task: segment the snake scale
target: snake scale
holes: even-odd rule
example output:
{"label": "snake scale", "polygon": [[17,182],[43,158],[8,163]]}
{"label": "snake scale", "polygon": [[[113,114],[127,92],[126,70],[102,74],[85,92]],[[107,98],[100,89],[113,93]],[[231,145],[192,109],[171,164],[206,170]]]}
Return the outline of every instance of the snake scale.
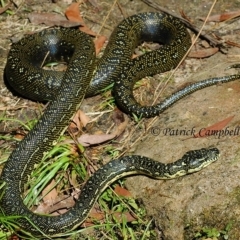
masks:
{"label": "snake scale", "polygon": [[[22,217],[17,220],[19,227],[37,236],[44,234],[49,236],[56,235],[76,228],[84,221],[100,193],[110,184],[117,179],[133,174],[141,174],[160,179],[169,179],[197,171],[201,169],[217,159],[219,155],[218,149],[214,148],[197,150],[188,152],[180,159],[174,163],[166,164],[154,161],[146,157],[138,156],[126,156],[112,161],[102,167],[90,177],[82,190],[80,198],[76,202],[75,206],[66,213],[58,216],[50,216],[35,214],[24,205],[21,196],[24,185],[34,167],[56,142],[58,138],[65,129],[74,113],[79,107],[84,96],[91,96],[110,83],[114,82],[114,95],[119,106],[128,113],[134,113],[148,117],[159,114],[181,98],[199,89],[221,82],[231,81],[239,78],[238,74],[227,77],[204,80],[188,86],[177,92],[159,104],[149,107],[142,107],[137,104],[132,95],[132,89],[135,81],[144,76],[166,71],[175,67],[184,55],[191,43],[189,34],[179,20],[165,13],[142,13],[130,17],[121,22],[112,34],[104,54],[96,65],[94,47],[91,38],[83,33],[72,29],[55,29],[45,30],[39,33],[27,36],[13,45],[10,51],[5,71],[9,84],[21,94],[28,92],[28,97],[37,100],[51,100],[44,113],[38,122],[25,138],[19,143],[8,159],[1,174],[1,181],[6,183],[0,202],[2,210],[6,216],[18,215]],[[153,51],[133,60],[130,59],[134,49],[142,40],[160,42],[164,44],[159,50]],[[42,70],[41,65],[47,53],[49,53],[46,62],[65,60],[68,64],[68,68],[64,74],[58,72]],[[23,85],[23,81],[27,81],[27,86]]]}

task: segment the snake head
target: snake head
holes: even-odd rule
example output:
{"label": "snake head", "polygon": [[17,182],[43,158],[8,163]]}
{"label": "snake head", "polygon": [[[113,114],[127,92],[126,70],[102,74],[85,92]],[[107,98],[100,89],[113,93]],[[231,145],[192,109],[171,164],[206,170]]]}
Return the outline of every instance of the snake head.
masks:
{"label": "snake head", "polygon": [[203,149],[194,150],[186,152],[182,158],[173,163],[167,165],[168,169],[167,174],[164,174],[169,178],[173,178],[185,175],[191,173],[196,172],[201,170],[213,162],[217,160],[220,154],[219,150],[216,148],[212,148],[206,149],[208,148],[201,148]]}
{"label": "snake head", "polygon": [[212,148],[206,149],[208,148],[201,148],[203,149],[195,150],[191,151],[186,153],[183,157],[183,160],[185,157],[185,161],[188,166],[187,172],[190,173],[198,171],[204,168],[213,162],[215,162],[218,158],[220,154],[219,150],[216,148]]}

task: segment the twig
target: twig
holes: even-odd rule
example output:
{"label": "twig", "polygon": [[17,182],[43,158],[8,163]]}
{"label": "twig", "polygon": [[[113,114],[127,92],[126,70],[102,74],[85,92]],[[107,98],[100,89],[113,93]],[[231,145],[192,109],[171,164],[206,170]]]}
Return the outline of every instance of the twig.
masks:
{"label": "twig", "polygon": [[101,27],[98,32],[98,36],[99,35],[108,18],[110,14],[115,6],[117,2],[117,0],[115,0],[110,9],[107,15],[104,19],[102,23]]}

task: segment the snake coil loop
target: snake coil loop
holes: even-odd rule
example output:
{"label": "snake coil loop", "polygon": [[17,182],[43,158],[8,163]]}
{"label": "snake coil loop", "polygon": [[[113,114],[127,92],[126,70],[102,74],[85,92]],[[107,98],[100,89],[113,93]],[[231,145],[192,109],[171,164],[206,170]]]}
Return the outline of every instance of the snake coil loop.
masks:
{"label": "snake coil loop", "polygon": [[[76,228],[85,220],[89,212],[99,195],[107,186],[120,177],[132,174],[142,174],[161,179],[167,179],[187,174],[201,169],[217,159],[219,155],[218,148],[202,149],[188,152],[179,160],[170,164],[165,164],[140,156],[126,156],[110,162],[98,170],[94,175],[90,177],[74,207],[64,214],[59,216],[46,216],[35,214],[24,205],[21,196],[24,184],[31,172],[35,164],[41,160],[44,152],[47,152],[66,127],[75,111],[79,107],[84,96],[92,96],[109,83],[115,82],[115,93],[117,102],[126,112],[141,114],[147,117],[158,114],[186,95],[201,88],[212,85],[221,81],[229,81],[237,79],[235,75],[228,78],[216,79],[211,79],[191,85],[168,98],[164,102],[152,107],[139,107],[133,98],[131,90],[135,81],[145,75],[151,75],[172,69],[177,65],[187,50],[191,43],[189,34],[179,20],[165,13],[142,13],[125,19],[114,31],[103,56],[95,67],[94,47],[91,38],[80,32],[70,29],[58,29],[45,30],[37,34],[30,35],[13,45],[10,51],[5,71],[9,84],[21,94],[29,93],[28,97],[37,100],[51,100],[42,117],[25,138],[20,142],[12,153],[4,167],[0,180],[6,183],[0,204],[5,215],[23,216],[17,220],[20,227],[30,232],[37,237],[42,234],[55,235]],[[131,61],[132,50],[143,40],[161,41],[165,45],[158,50],[144,55]],[[47,61],[58,60],[62,59],[68,62],[68,70],[64,73],[42,70],[41,65],[43,60],[49,51]],[[22,84],[26,81],[27,85]]]}

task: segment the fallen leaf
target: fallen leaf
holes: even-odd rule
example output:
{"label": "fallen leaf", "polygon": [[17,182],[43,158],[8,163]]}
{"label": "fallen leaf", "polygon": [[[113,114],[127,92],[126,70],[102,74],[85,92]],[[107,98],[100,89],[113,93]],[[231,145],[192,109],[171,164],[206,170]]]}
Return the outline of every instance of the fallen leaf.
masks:
{"label": "fallen leaf", "polygon": [[78,111],[79,113],[79,118],[81,122],[84,127],[89,123],[91,119],[82,111],[80,110]]}
{"label": "fallen leaf", "polygon": [[219,51],[219,48],[215,47],[216,48],[201,49],[203,50],[191,51],[188,56],[188,57],[195,58],[204,58],[209,57],[213,55]]}
{"label": "fallen leaf", "polygon": [[99,221],[104,219],[105,217],[105,213],[102,212],[102,210],[101,212],[99,208],[95,207],[90,211],[90,213],[88,217],[84,223],[85,223],[85,227],[87,223],[87,226],[93,225],[95,220],[98,220]]}
{"label": "fallen leaf", "polygon": [[128,124],[128,118],[126,118],[126,120],[118,125],[116,129],[113,133],[109,134],[84,134],[82,135],[77,139],[79,143],[83,145],[83,146],[87,146],[99,144],[113,139],[117,137],[123,133],[123,132],[126,128]]}
{"label": "fallen leaf", "polygon": [[42,192],[43,197],[43,201],[46,203],[50,203],[51,204],[54,202],[58,195],[57,191],[55,187],[56,184],[55,180],[52,180],[44,189]]}
{"label": "fallen leaf", "polygon": [[41,202],[37,207],[35,211],[36,213],[43,214],[51,214],[56,216],[68,211],[68,209],[74,206],[75,205],[75,201],[73,197],[68,195],[62,195],[60,198],[59,196],[52,202]]}
{"label": "fallen leaf", "polygon": [[201,40],[200,44],[205,48],[210,48],[211,47],[209,43],[205,40]]}
{"label": "fallen leaf", "polygon": [[65,12],[66,17],[70,20],[73,21],[78,21],[82,23],[79,29],[83,32],[92,36],[97,37],[94,41],[95,44],[96,54],[98,54],[102,48],[107,38],[104,36],[98,36],[98,34],[94,32],[85,24],[83,19],[80,13],[79,8],[80,3],[72,3],[67,9]]}
{"label": "fallen leaf", "polygon": [[[214,135],[214,131],[219,131],[226,127],[229,122],[235,117],[233,116],[231,116],[227,118],[222,121],[219,122],[208,127],[207,127],[201,131],[202,132],[195,135],[194,136],[195,138],[202,137],[207,137],[211,135]],[[211,134],[207,134],[210,133],[212,131],[213,133]]]}
{"label": "fallen leaf", "polygon": [[124,122],[121,122],[117,127],[117,129],[112,133],[116,135],[116,137],[121,135],[124,131],[128,125],[128,119],[126,116],[124,119]]}
{"label": "fallen leaf", "polygon": [[102,35],[97,37],[96,37],[94,41],[96,54],[98,54],[101,50],[104,44],[107,39],[108,38]]}
{"label": "fallen leaf", "polygon": [[79,110],[78,110],[71,122],[68,128],[69,128],[69,130],[73,135],[77,135],[82,129],[82,127],[85,127],[90,120],[90,119],[83,111]]}
{"label": "fallen leaf", "polygon": [[84,134],[82,135],[77,139],[80,144],[84,146],[87,146],[99,144],[107,141],[111,140],[117,136],[114,134]]}
{"label": "fallen leaf", "polygon": [[80,3],[79,2],[77,3],[73,3],[66,9],[65,14],[68,19],[72,21],[78,22],[82,22],[84,27],[84,24],[85,26],[83,19],[80,14],[79,7]]}
{"label": "fallen leaf", "polygon": [[38,13],[34,12],[36,13],[30,13],[28,16],[30,22],[36,24],[36,25],[44,23],[45,25],[50,26],[57,26],[68,27],[72,27],[81,26],[82,24],[79,20],[78,22],[74,21],[71,21],[67,19],[63,16],[58,14],[52,13]]}
{"label": "fallen leaf", "polygon": [[[104,221],[105,217],[105,213],[104,213],[98,210],[100,209],[93,208],[90,213],[88,217],[85,222],[80,226],[85,227],[87,227],[92,226],[96,224],[95,221]],[[120,223],[122,223],[124,218],[124,221],[131,222],[136,220],[136,218],[129,212],[110,212],[112,211],[108,212],[108,215],[112,214],[114,218]]]}
{"label": "fallen leaf", "polygon": [[92,36],[97,36],[97,34],[91,30],[91,29],[87,27],[82,18],[80,13],[79,8],[80,3],[73,3],[66,9],[65,14],[68,19],[68,20],[76,22],[80,22],[82,23],[80,29],[81,31],[86,33]]}
{"label": "fallen leaf", "polygon": [[127,189],[120,187],[122,186],[116,185],[114,189],[114,191],[117,195],[125,197],[132,197],[132,195]]}

